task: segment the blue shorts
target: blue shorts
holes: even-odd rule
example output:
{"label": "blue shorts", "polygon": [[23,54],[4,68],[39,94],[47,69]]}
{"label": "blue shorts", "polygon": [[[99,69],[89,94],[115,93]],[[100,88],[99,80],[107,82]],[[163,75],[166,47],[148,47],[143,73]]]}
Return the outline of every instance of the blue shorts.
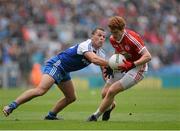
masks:
{"label": "blue shorts", "polygon": [[60,82],[64,82],[70,80],[71,80],[70,73],[68,73],[64,72],[64,70],[60,68],[55,67],[57,66],[51,65],[47,64],[49,65],[45,65],[43,68],[43,74],[47,74],[51,76],[55,81],[55,82],[58,86],[60,83]]}

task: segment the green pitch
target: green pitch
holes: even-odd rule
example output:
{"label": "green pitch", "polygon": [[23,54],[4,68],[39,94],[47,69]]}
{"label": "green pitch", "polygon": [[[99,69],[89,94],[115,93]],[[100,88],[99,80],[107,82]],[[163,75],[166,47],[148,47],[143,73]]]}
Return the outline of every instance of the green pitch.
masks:
{"label": "green pitch", "polygon": [[[172,129],[180,130],[180,89],[159,89],[155,88],[141,89],[137,89],[133,88],[120,94],[116,98],[117,106],[113,112],[110,121],[106,122],[102,122],[100,118],[98,122],[86,122],[87,117],[96,110],[99,103],[101,99],[100,94],[100,89],[93,90],[83,89],[76,89],[77,93],[77,101],[62,111],[59,115],[62,115],[65,120],[61,121],[47,121],[43,120],[43,118],[62,94],[58,92],[58,89],[54,87],[48,93],[41,97],[34,99],[28,103],[24,104],[16,110],[7,118],[3,116],[2,111],[0,114],[0,130],[16,130],[20,129],[27,130],[33,129],[50,130],[74,130],[72,129],[81,130],[125,130],[134,130],[132,129],[140,130],[144,130],[148,129],[155,130],[174,130]],[[0,101],[1,111],[5,104],[9,103],[25,90],[19,89],[4,90],[0,89]]]}

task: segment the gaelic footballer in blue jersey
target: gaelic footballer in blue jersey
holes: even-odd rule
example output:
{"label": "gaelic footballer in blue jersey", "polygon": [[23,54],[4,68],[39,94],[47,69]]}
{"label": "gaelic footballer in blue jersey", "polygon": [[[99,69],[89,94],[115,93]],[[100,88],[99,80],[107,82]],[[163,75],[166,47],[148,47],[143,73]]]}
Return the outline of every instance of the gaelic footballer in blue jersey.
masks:
{"label": "gaelic footballer in blue jersey", "polygon": [[60,99],[51,110],[45,118],[47,120],[56,120],[58,119],[57,114],[58,113],[62,110],[68,105],[76,100],[76,97],[73,83],[72,83],[70,75],[70,72],[75,71],[82,69],[86,67],[91,63],[93,63],[100,66],[107,66],[108,62],[104,59],[105,56],[102,49],[101,48],[105,42],[106,33],[105,33],[104,29],[100,28],[96,28],[96,29],[92,31],[92,35],[91,38],[81,43],[75,45],[58,54],[47,61],[44,67],[43,75],[41,81],[37,87],[37,88],[30,89],[21,94],[19,97],[8,105],[3,108],[3,112],[5,116],[8,116],[15,109],[22,104],[27,102],[32,99],[36,97],[44,95],[51,87],[54,83],[56,83],[59,89],[63,92],[64,96],[64,98]]}
{"label": "gaelic footballer in blue jersey", "polygon": [[[55,83],[59,84],[61,81],[65,81],[70,80],[70,76],[69,73],[73,71],[76,71],[82,69],[86,67],[91,63],[98,64],[95,60],[93,61],[94,58],[89,59],[88,56],[90,56],[92,57],[92,54],[95,55],[91,52],[96,52],[96,55],[100,57],[97,59],[102,59],[100,62],[102,62],[103,65],[104,60],[105,56],[103,50],[98,46],[95,48],[92,43],[92,40],[90,39],[87,40],[81,43],[71,47],[55,56],[46,62],[46,64],[44,72],[46,74],[48,74],[54,78],[55,82]],[[102,46],[101,44],[100,46]],[[98,63],[100,64],[102,63]],[[87,54],[88,52],[88,55]],[[100,58],[101,57],[103,58]],[[105,64],[106,66],[106,63]],[[60,76],[61,75],[63,76]]]}

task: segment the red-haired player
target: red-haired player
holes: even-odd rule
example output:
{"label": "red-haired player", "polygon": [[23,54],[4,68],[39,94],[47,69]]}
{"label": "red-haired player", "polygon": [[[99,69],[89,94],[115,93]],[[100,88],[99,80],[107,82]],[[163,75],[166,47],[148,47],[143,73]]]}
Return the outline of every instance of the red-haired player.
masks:
{"label": "red-haired player", "polygon": [[151,56],[149,52],[145,46],[143,41],[139,35],[135,32],[134,31],[125,29],[125,25],[126,25],[125,21],[122,17],[116,16],[109,18],[108,26],[112,34],[110,37],[110,42],[115,50],[115,53],[119,53],[122,54],[126,57],[126,61],[124,61],[124,65],[120,66],[119,67],[119,71],[115,71],[114,74],[112,70],[113,69],[107,68],[106,75],[112,75],[115,77],[110,77],[110,79],[108,79],[102,92],[103,99],[97,111],[90,116],[87,121],[97,121],[97,120],[103,113],[102,120],[108,121],[109,120],[111,111],[115,106],[114,98],[118,93],[123,91],[133,86],[143,79],[144,77],[145,72],[147,72],[147,62],[151,61]]}

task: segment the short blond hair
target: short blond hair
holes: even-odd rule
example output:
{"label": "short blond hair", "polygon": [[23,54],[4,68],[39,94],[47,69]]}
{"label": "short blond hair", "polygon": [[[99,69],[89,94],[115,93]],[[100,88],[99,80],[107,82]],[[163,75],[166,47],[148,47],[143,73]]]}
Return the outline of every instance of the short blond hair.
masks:
{"label": "short blond hair", "polygon": [[109,17],[108,26],[111,30],[117,29],[122,30],[124,29],[126,24],[125,20],[121,17],[119,16],[114,16],[110,18]]}

